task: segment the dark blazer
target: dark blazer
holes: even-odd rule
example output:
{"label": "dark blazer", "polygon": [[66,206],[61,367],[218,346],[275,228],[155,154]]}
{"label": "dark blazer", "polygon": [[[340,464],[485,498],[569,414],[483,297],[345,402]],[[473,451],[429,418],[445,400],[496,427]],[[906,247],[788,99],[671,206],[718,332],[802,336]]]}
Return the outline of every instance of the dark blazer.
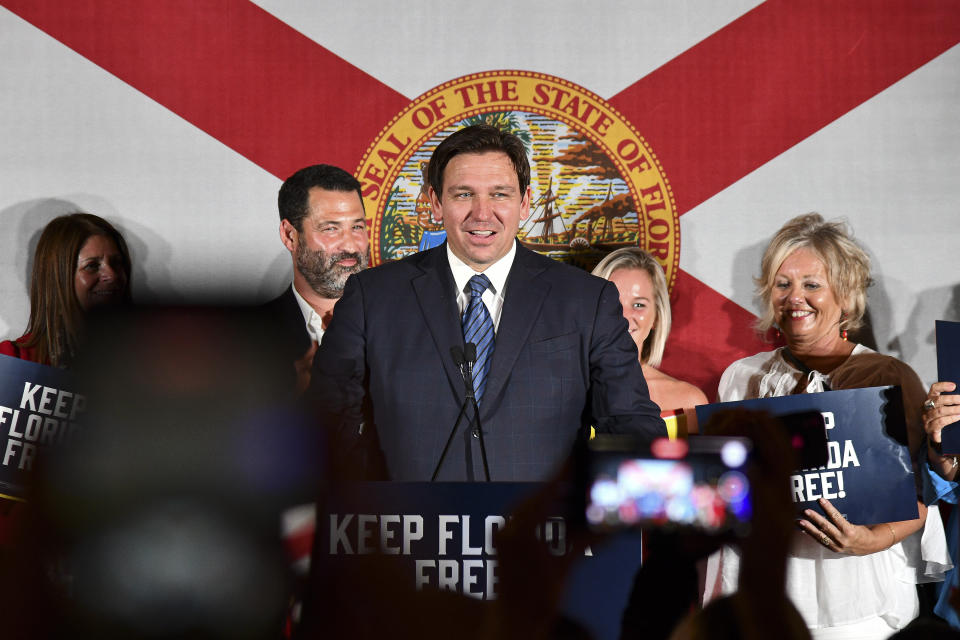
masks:
{"label": "dark blazer", "polygon": [[282,294],[261,306],[258,310],[263,314],[265,323],[264,330],[267,334],[264,338],[275,346],[277,359],[282,368],[276,374],[283,377],[286,388],[294,389],[296,378],[293,363],[304,355],[310,347],[311,340],[300,308],[293,293],[292,289],[289,285]]}
{"label": "dark blazer", "polygon": [[277,337],[282,348],[299,358],[305,353],[310,346],[311,341],[302,312],[295,298],[292,288],[288,286],[281,295],[266,303],[262,306],[262,310],[266,313],[274,325],[273,330],[278,333]]}
{"label": "dark blazer", "polygon": [[[613,284],[519,246],[508,278],[492,362],[480,413],[492,481],[541,481],[570,454],[574,441],[594,424],[598,433],[637,433],[651,438],[667,434],[659,409],[649,398],[634,344],[621,313],[618,292]],[[454,282],[444,244],[439,247],[353,275],[348,281],[314,362],[310,393],[327,428],[335,432],[337,446],[349,448],[360,431],[376,430],[390,479],[410,481],[429,480],[466,395],[464,382],[451,357],[451,347],[463,344]],[[471,428],[460,427],[438,477],[442,480],[483,480],[479,443]]]}

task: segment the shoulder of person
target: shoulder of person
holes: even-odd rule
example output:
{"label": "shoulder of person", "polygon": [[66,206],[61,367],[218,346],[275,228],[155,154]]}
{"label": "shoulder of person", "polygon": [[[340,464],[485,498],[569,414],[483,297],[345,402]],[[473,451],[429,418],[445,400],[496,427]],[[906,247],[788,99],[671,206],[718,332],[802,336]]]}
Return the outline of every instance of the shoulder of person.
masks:
{"label": "shoulder of person", "polygon": [[752,377],[767,372],[773,363],[780,360],[780,348],[762,352],[736,360],[727,367],[721,376],[718,388],[718,395],[719,401],[730,401],[744,399],[749,381]]}
{"label": "shoulder of person", "polygon": [[659,387],[661,393],[671,408],[687,408],[710,403],[709,400],[700,388],[688,382],[676,378],[656,369],[650,368],[643,371],[649,388]]}
{"label": "shoulder of person", "polygon": [[31,334],[27,333],[14,340],[8,340],[0,342],[0,355],[4,355],[31,361],[36,362],[36,353],[34,348],[20,346],[31,338]]}
{"label": "shoulder of person", "polygon": [[591,274],[585,270],[540,254],[519,245],[515,259],[517,265],[525,268],[540,270],[539,276],[552,283],[561,282],[567,291],[590,291],[598,293],[610,282]]}
{"label": "shoulder of person", "polygon": [[291,285],[288,283],[282,292],[275,297],[259,305],[258,309],[269,313],[285,309],[291,305],[296,306],[296,300],[292,291]]}
{"label": "shoulder of person", "polygon": [[854,353],[839,367],[835,370],[831,378],[836,388],[848,388],[872,386],[899,385],[903,387],[923,387],[918,375],[909,365],[896,358],[862,347]]}
{"label": "shoulder of person", "polygon": [[677,386],[677,392],[683,398],[683,402],[682,406],[687,407],[695,406],[703,404],[707,404],[710,402],[705,393],[700,388],[693,384],[682,380],[674,379]]}
{"label": "shoulder of person", "polygon": [[404,277],[411,277],[428,270],[442,267],[449,268],[446,256],[446,244],[414,253],[397,260],[388,261],[358,272],[351,277],[365,284],[369,282],[377,282]]}
{"label": "shoulder of person", "polygon": [[19,358],[19,347],[11,340],[6,340],[1,342],[0,343],[0,355],[5,355]]}
{"label": "shoulder of person", "polygon": [[741,370],[748,370],[753,372],[765,370],[771,362],[779,359],[779,355],[780,349],[773,350],[760,352],[737,360],[733,362],[728,366],[723,375]]}

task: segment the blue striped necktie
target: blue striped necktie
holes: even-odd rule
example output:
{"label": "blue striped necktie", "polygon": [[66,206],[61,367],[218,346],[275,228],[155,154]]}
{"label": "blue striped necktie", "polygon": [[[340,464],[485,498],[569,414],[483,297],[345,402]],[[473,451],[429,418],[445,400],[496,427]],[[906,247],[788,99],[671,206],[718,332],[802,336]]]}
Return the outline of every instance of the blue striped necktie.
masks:
{"label": "blue striped necktie", "polygon": [[462,319],[462,325],[465,343],[473,342],[476,346],[476,359],[473,369],[473,384],[477,403],[481,400],[485,387],[495,338],[493,321],[488,310],[481,297],[483,293],[491,284],[488,278],[483,274],[473,275],[468,284],[469,290],[471,296]]}

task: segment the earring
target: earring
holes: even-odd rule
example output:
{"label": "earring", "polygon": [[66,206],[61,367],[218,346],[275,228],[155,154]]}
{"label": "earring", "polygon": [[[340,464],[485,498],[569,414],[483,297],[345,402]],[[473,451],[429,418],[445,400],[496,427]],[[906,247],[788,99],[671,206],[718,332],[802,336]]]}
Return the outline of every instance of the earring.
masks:
{"label": "earring", "polygon": [[848,341],[848,334],[847,329],[843,328],[843,324],[846,320],[846,316],[845,312],[841,312],[841,317],[839,323],[840,328],[839,333],[843,341]]}

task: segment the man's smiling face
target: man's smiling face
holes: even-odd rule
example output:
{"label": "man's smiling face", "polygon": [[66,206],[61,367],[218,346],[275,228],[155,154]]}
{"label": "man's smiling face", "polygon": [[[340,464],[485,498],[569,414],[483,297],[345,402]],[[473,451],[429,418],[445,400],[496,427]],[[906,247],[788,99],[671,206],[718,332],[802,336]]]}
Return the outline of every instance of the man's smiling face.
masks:
{"label": "man's smiling face", "polygon": [[436,216],[442,219],[450,249],[463,262],[479,272],[508,253],[516,237],[520,222],[529,216],[530,188],[521,192],[516,171],[508,155],[498,150],[478,153],[462,153],[451,158],[443,172],[442,195],[431,189],[431,202]]}

